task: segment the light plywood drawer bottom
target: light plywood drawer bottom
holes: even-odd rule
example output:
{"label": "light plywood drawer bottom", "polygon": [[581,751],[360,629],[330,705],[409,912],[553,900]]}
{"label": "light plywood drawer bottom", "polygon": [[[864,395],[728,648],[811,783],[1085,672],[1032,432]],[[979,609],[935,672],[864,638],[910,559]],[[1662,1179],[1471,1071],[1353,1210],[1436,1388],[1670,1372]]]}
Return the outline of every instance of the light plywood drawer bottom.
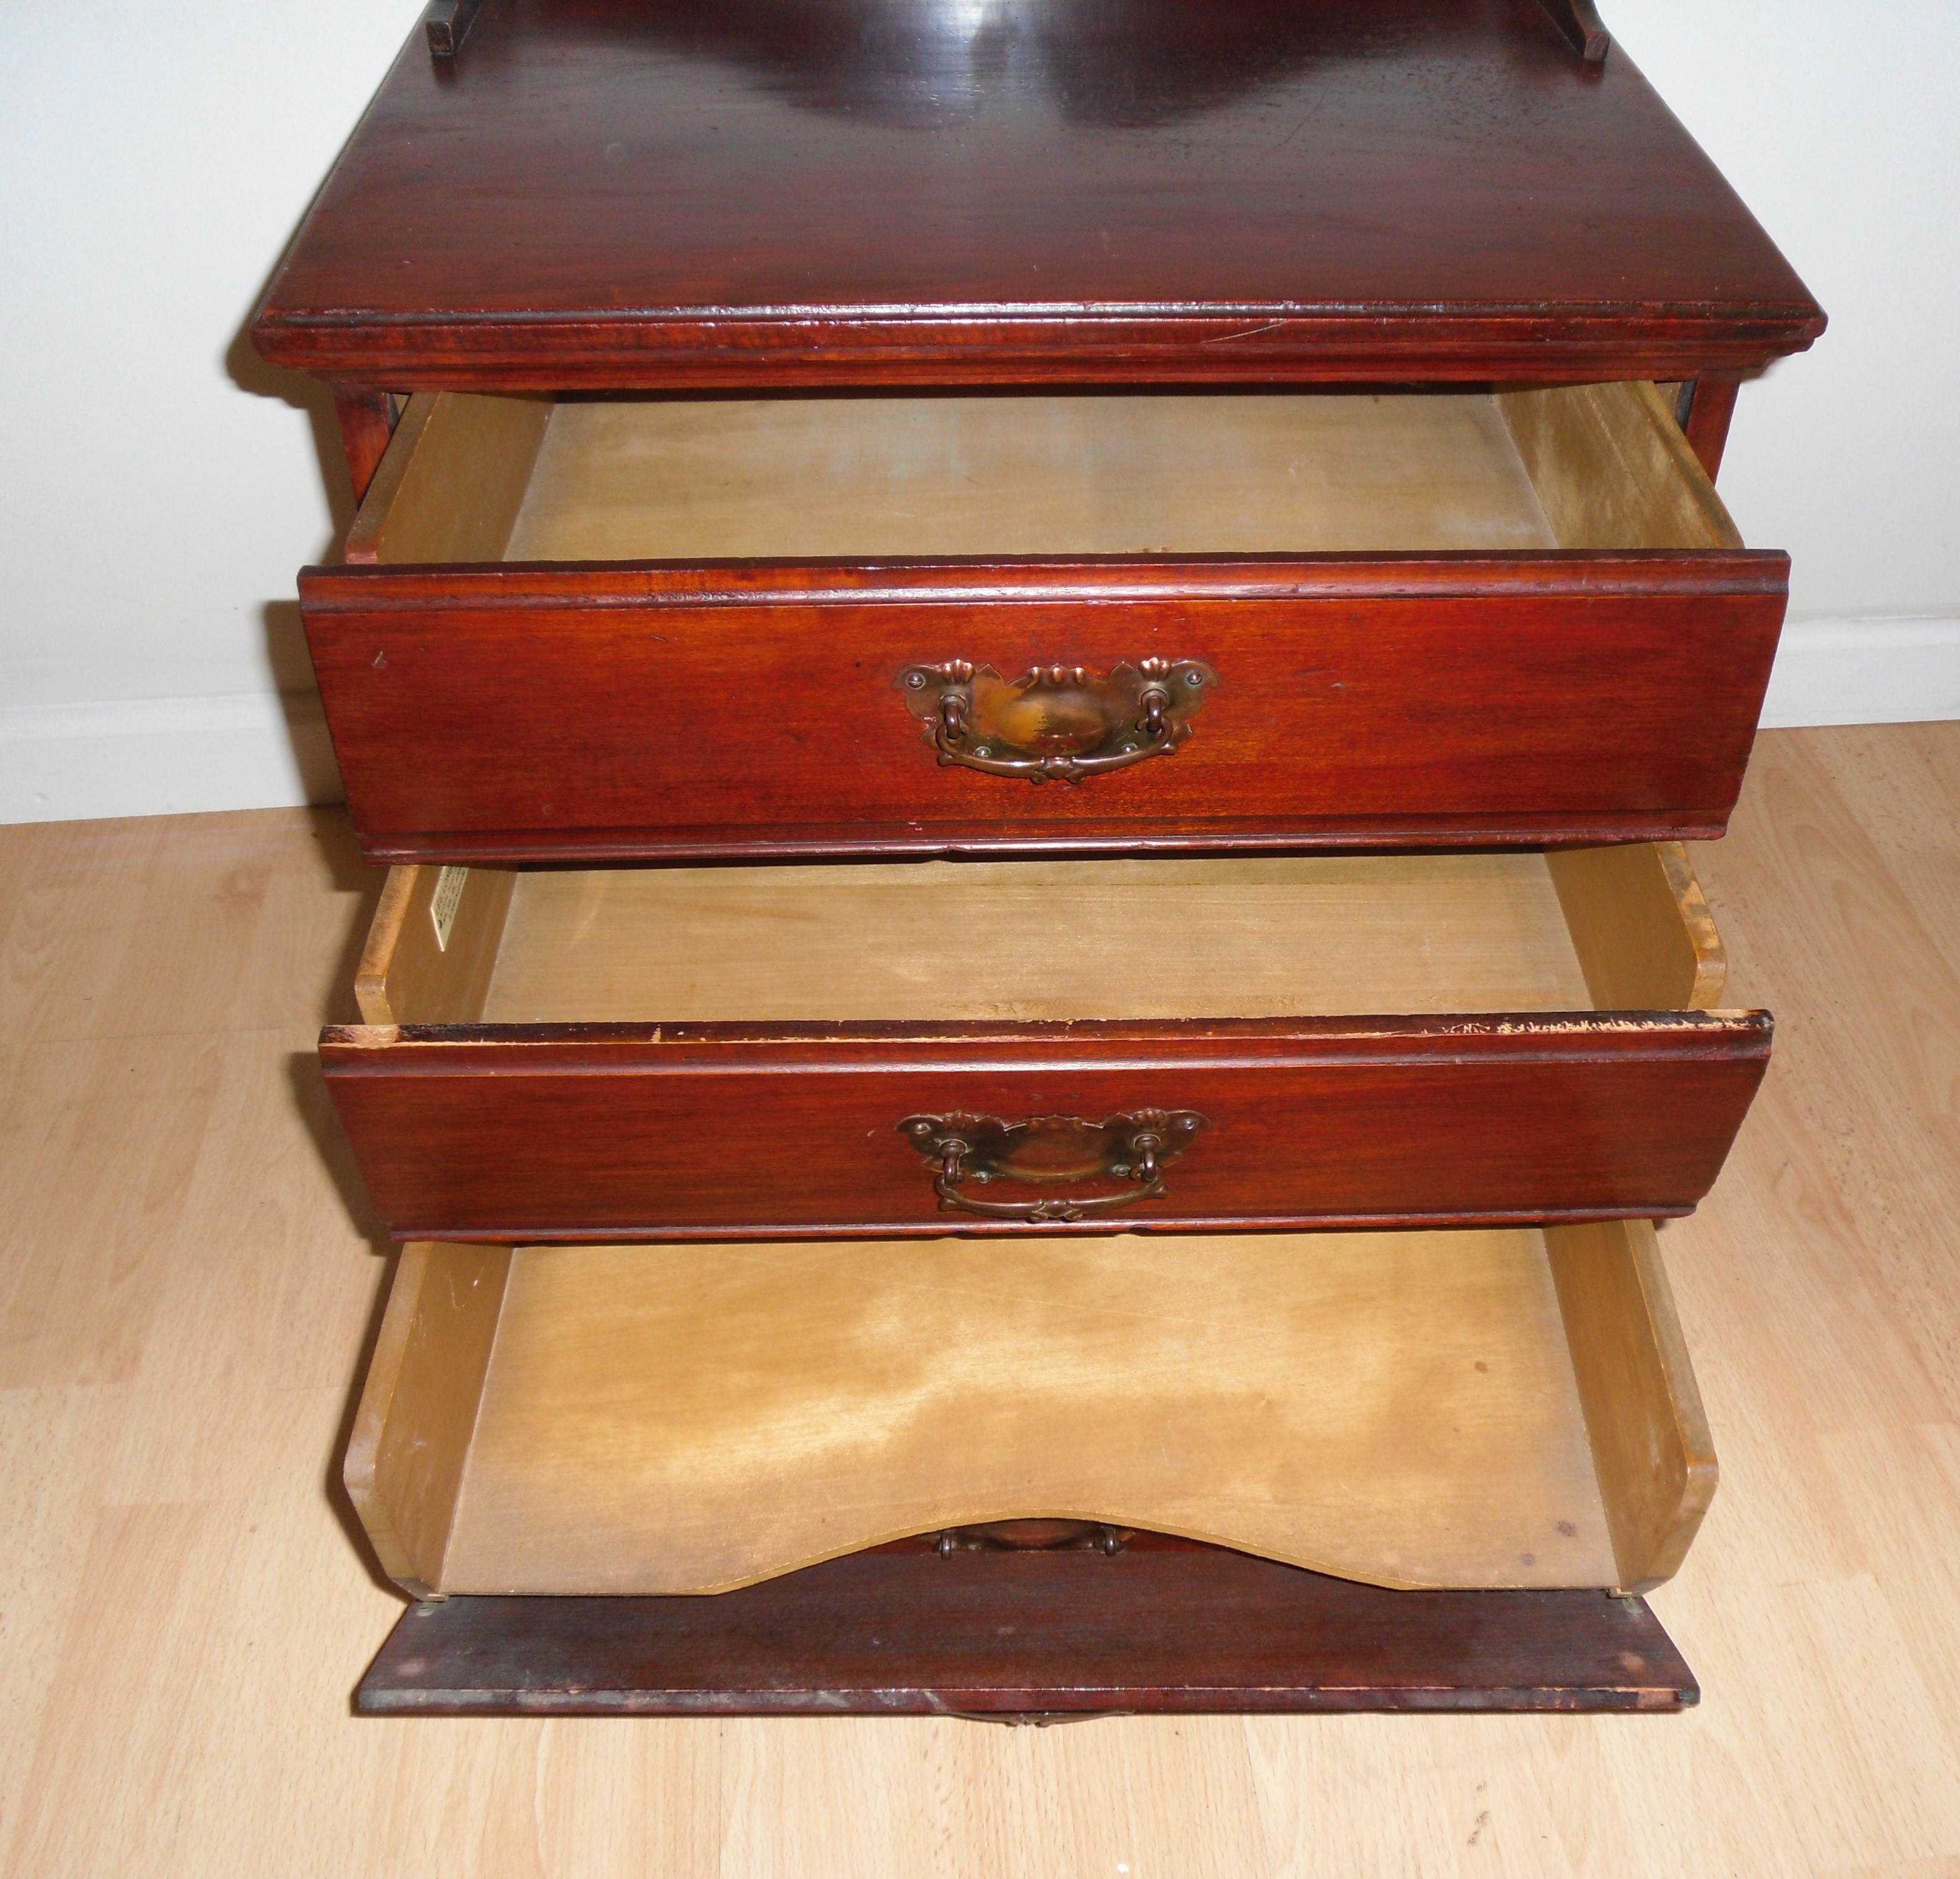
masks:
{"label": "light plywood drawer bottom", "polygon": [[1716,1467],[1651,1226],[1638,1221],[1534,1229],[1287,1236],[679,1246],[516,1247],[412,1244],[404,1251],[346,1463],[348,1488],[386,1569],[414,1593],[642,1594],[718,1592],[908,1534],[1015,1518],[1072,1518],[1179,1534],[1392,1588],[1650,1587],[1676,1569],[1713,1492]]}

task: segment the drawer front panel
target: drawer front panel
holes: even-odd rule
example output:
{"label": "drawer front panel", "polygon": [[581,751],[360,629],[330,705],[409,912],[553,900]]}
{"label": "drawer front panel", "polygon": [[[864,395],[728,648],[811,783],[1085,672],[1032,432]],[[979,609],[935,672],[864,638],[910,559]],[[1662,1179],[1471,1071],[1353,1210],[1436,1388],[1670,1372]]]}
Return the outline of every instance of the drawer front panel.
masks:
{"label": "drawer front panel", "polygon": [[[416,1238],[684,1238],[1027,1231],[1025,1224],[940,1209],[932,1167],[898,1127],[908,1116],[1077,1117],[1093,1123],[1147,1109],[1199,1113],[1205,1125],[1163,1173],[1160,1196],[1033,1230],[1085,1231],[1484,1222],[1685,1213],[1711,1186],[1766,1066],[1771,1027],[1765,1014],[1687,1014],[1538,1018],[1027,1027],[982,1035],[881,1027],[336,1027],[321,1040],[328,1082],[377,1208],[399,1237]],[[1002,1180],[986,1189],[990,1198],[1084,1197],[1123,1191],[1123,1182],[1095,1173],[1073,1186]]]}
{"label": "drawer front panel", "polygon": [[[865,567],[343,568],[310,572],[301,584],[313,658],[357,827],[371,859],[466,861],[1524,842],[1714,836],[1724,828],[1747,760],[1783,616],[1787,562],[1780,554],[1715,552]],[[1094,678],[1149,660],[1203,662],[1218,680],[1172,750],[1076,781],[1040,782],[945,761],[899,684],[908,667],[989,665],[1010,683],[1036,668],[1083,667]]]}

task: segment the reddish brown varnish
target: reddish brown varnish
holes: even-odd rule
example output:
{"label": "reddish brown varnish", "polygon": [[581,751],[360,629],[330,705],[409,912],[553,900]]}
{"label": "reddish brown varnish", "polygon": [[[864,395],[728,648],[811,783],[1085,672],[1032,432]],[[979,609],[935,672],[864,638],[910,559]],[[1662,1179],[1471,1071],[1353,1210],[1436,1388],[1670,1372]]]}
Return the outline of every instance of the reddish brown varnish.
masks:
{"label": "reddish brown varnish", "polygon": [[1018,1722],[1117,1713],[1403,1711],[1672,1711],[1699,1700],[1694,1676],[1643,1600],[1585,1591],[1395,1591],[1348,1582],[1193,1542],[1140,1533],[1112,1557],[1093,1550],[936,1553],[929,1539],[880,1547],[714,1597],[458,1597],[412,1608],[399,1621],[359,1687],[355,1707],[365,1715],[953,1715]]}
{"label": "reddish brown varnish", "polygon": [[1692,386],[1688,400],[1685,435],[1711,482],[1718,476],[1739,389],[1739,378],[1734,374],[1706,374]]}
{"label": "reddish brown varnish", "polygon": [[336,387],[336,410],[355,500],[358,504],[364,496],[392,437],[396,418],[393,400],[387,393],[354,387]]}
{"label": "reddish brown varnish", "polygon": [[[1689,381],[1688,438],[1713,475],[1741,376],[1815,339],[1822,310],[1621,49],[1603,50],[1589,5],[1498,0],[1124,0],[960,8],[867,0],[487,0],[459,57],[435,65],[415,33],[275,275],[253,333],[266,358],[333,381],[357,491],[386,444],[390,391],[989,384]],[[1586,840],[1719,834],[1735,800],[1782,613],[1781,558],[1735,554],[1086,565],[342,569],[307,578],[308,630],[364,844],[375,858],[532,860]],[[556,1026],[326,1033],[327,1077],[380,1210],[404,1235],[517,1239],[905,1234],[998,1230],[936,1209],[928,1172],[894,1127],[908,1113],[1082,1114],[1191,1107],[1211,1119],[1156,1202],[1078,1230],[1418,1225],[1680,1213],[1707,1190],[1765,1066],[1764,1014],[1551,1016],[1058,1026]],[[1694,1682],[1643,1604],[1589,1593],[1391,1593],[1144,1535],[1118,1556],[878,1549],[711,1600],[456,1600],[406,1616],[360,1690],[361,1709],[457,1713],[801,1713],[1678,1708]],[[1155,654],[1211,661],[1224,680],[1185,750],[1075,791],[940,769],[888,685],[910,661],[1110,664]]]}
{"label": "reddish brown varnish", "polygon": [[[1675,552],[919,562],[314,568],[301,582],[313,661],[364,852],[380,860],[568,860],[1415,845],[1713,837],[1723,830],[1747,762],[1783,613],[1788,560],[1779,553]],[[892,683],[905,665],[965,658],[1015,676],[1040,663],[1109,667],[1151,655],[1208,661],[1222,680],[1179,753],[1078,785],[1029,783],[942,765]]]}
{"label": "reddish brown varnish", "polygon": [[266,358],[354,385],[606,388],[830,383],[1690,378],[1748,370],[1812,342],[1822,312],[1717,171],[1617,47],[1602,65],[1583,65],[1548,14],[1526,0],[1128,0],[1115,15],[1096,0],[1007,5],[977,24],[963,8],[865,0],[487,0],[459,58],[437,64],[418,28],[337,165],[272,284],[253,331]]}
{"label": "reddish brown varnish", "polygon": [[930,1171],[896,1128],[912,1115],[1077,1116],[1091,1121],[1144,1108],[1198,1110],[1211,1124],[1171,1170],[1163,1198],[1048,1231],[1390,1227],[1682,1214],[1712,1185],[1768,1063],[1772,1027],[1765,1013],[1690,1013],[1465,1018],[982,1024],[558,1024],[328,1028],[320,1047],[329,1086],[377,1210],[398,1237],[482,1240],[851,1237],[1027,1231],[938,1209]]}

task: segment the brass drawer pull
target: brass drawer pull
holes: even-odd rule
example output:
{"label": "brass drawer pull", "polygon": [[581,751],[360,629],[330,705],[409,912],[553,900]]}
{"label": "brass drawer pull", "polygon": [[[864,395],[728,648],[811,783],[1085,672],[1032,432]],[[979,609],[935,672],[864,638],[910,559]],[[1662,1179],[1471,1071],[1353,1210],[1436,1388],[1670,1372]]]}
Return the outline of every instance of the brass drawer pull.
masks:
{"label": "brass drawer pull", "polygon": [[[935,1171],[934,1186],[941,1209],[1032,1223],[1072,1222],[1162,1196],[1166,1190],[1163,1172],[1209,1121],[1198,1112],[1147,1110],[1110,1117],[1099,1124],[1070,1116],[1048,1116],[1016,1123],[966,1114],[911,1116],[897,1127],[923,1151],[923,1165]],[[969,1179],[978,1185],[1000,1178],[1038,1183],[1074,1182],[1109,1177],[1124,1177],[1135,1185],[1112,1193],[1020,1201],[979,1200],[962,1191]]]}
{"label": "brass drawer pull", "polygon": [[961,1553],[1000,1552],[1099,1551],[1113,1556],[1134,1538],[1134,1530],[1111,1526],[1106,1523],[1055,1518],[1033,1518],[997,1521],[943,1530],[937,1537],[936,1549],[942,1558],[951,1558]]}
{"label": "brass drawer pull", "polygon": [[1071,783],[1174,752],[1191,734],[1190,719],[1219,682],[1214,670],[1201,661],[1147,658],[1135,664],[1123,661],[1101,677],[1080,667],[1040,666],[1010,684],[994,667],[961,661],[907,666],[894,682],[914,715],[925,721],[927,740],[936,746],[940,763],[1039,783],[1052,778]]}

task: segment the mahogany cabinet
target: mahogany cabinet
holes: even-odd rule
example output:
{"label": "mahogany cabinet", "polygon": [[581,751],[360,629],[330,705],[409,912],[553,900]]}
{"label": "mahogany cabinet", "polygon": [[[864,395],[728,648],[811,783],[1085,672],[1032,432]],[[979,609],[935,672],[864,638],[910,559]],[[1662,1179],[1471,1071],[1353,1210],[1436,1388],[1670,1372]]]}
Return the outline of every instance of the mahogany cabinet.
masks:
{"label": "mahogany cabinet", "polygon": [[1695,1684],[1639,1596],[1678,1568],[1715,1486],[1715,1461],[1651,1221],[1690,1211],[1714,1183],[1768,1061],[1770,1016],[1736,1005],[1685,842],[1719,838],[1738,795],[1783,616],[1787,558],[1742,539],[1712,486],[1739,381],[1822,331],[1820,309],[1583,0],[1003,0],[977,10],[921,0],[438,0],[326,180],[254,323],[261,352],[332,384],[361,506],[339,562],[300,577],[307,637],[363,852],[390,868],[355,986],[364,1022],[322,1034],[323,1072],[374,1203],[404,1244],[345,1465],[376,1556],[416,1600],[360,1690],[373,1712],[1070,1715],[1141,1709],[1678,1709]]}

